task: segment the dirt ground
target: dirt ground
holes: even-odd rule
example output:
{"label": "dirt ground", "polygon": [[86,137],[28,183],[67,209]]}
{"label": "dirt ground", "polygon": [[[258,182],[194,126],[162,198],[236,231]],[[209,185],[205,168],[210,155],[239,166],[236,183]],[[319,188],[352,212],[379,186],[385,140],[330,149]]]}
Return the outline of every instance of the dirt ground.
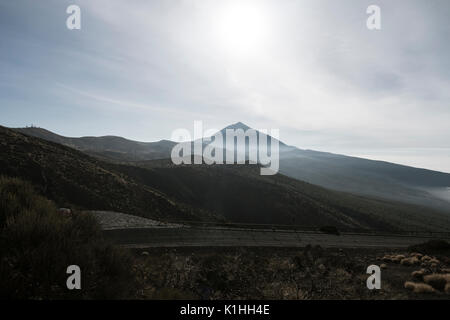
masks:
{"label": "dirt ground", "polygon": [[[428,253],[415,253],[409,250],[353,249],[323,249],[318,246],[304,248],[166,248],[132,249],[135,260],[134,266],[140,285],[136,298],[145,299],[331,299],[450,299],[450,292],[445,293],[445,287],[437,286],[440,290],[424,285],[418,289],[409,286],[405,289],[405,282],[424,283],[423,275],[436,273],[441,274],[449,273],[450,260],[448,253],[430,254],[423,262],[420,257]],[[377,265],[381,267],[381,289],[368,290],[366,282],[369,276],[366,272],[368,265]],[[412,272],[422,270],[422,274],[411,276]],[[417,254],[419,261],[412,259]]]}

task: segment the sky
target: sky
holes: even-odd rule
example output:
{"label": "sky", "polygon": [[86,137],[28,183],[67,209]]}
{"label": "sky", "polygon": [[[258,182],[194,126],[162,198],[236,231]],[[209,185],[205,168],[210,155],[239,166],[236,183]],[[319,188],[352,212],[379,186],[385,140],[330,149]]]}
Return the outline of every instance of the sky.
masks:
{"label": "sky", "polygon": [[[377,159],[441,171],[450,172],[450,2],[446,0],[400,0],[396,1],[364,0],[115,0],[0,0],[0,126],[21,127],[32,124],[66,136],[87,136],[116,135],[140,141],[153,141],[170,138],[176,128],[193,130],[194,120],[202,120],[205,128],[221,128],[239,121],[257,129],[279,129],[281,141],[298,147]],[[81,30],[68,30],[66,8],[73,3],[81,8]],[[381,10],[381,30],[369,30],[366,25],[368,5],[378,5]]]}

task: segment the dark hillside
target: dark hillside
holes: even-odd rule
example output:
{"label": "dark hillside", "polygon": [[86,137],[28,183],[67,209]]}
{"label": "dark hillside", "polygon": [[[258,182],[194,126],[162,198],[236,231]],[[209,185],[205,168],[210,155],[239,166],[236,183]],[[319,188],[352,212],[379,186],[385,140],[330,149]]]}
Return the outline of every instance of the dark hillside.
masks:
{"label": "dark hillside", "polygon": [[426,208],[389,201],[380,200],[333,191],[278,174],[274,176],[260,176],[258,167],[254,165],[193,165],[174,166],[169,160],[156,160],[138,164],[141,167],[114,165],[115,170],[123,172],[144,184],[161,191],[181,202],[217,213],[232,222],[278,224],[293,224],[311,227],[331,225],[346,229],[367,229],[388,231],[403,230],[450,230],[450,217],[444,213]]}
{"label": "dark hillside", "polygon": [[181,210],[175,203],[159,192],[147,186],[140,185],[122,173],[110,169],[103,162],[71,148],[37,138],[28,136],[0,126],[0,174],[25,179],[40,187],[43,194],[61,206],[77,206],[87,209],[110,210],[119,211],[142,216],[163,219],[191,219],[196,217],[190,213]]}

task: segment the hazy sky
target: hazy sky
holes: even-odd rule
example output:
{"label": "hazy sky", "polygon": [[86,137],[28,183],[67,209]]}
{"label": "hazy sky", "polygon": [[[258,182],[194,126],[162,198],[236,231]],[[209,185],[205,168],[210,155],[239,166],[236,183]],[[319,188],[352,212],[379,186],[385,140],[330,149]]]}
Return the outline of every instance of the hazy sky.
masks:
{"label": "hazy sky", "polygon": [[[254,128],[279,128],[281,140],[298,147],[362,156],[450,172],[450,2],[446,0],[403,0],[391,1],[339,0],[253,0],[94,0],[0,0],[0,124],[12,127],[34,124],[67,136],[114,134],[137,140],[151,141],[168,138],[176,127],[192,129],[194,120],[202,120],[207,128],[220,128],[240,120]],[[366,8],[372,3],[381,7],[381,30],[371,31],[366,28]],[[72,3],[81,7],[81,30],[68,30],[66,9]]]}

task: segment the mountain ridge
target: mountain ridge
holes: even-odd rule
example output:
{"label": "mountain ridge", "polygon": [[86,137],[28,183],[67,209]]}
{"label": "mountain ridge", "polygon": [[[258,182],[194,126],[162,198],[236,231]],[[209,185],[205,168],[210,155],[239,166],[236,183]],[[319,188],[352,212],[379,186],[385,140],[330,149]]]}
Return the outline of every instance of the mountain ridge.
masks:
{"label": "mountain ridge", "polygon": [[399,231],[414,228],[425,230],[450,230],[450,221],[447,215],[434,210],[336,192],[279,174],[272,176],[259,176],[259,165],[175,165],[169,160],[156,160],[128,163],[106,162],[69,147],[0,127],[0,174],[24,178],[39,186],[46,196],[60,205],[76,205],[88,210],[116,211],[166,221],[191,220],[278,224],[292,224],[317,228],[324,225],[333,225],[343,230]]}
{"label": "mountain ridge", "polygon": [[[446,188],[450,186],[450,174],[442,172],[396,164],[385,161],[373,160],[320,151],[307,150],[289,146],[280,141],[280,173],[296,179],[334,190],[427,206],[450,212],[449,193]],[[58,135],[52,136],[48,134],[50,131],[43,129],[47,135],[41,134],[38,128],[16,128],[17,131],[74,147],[82,151],[102,159],[120,162],[128,162],[153,160],[170,158],[171,150],[176,143],[169,140],[162,140],[158,142],[140,142],[126,139],[122,140],[127,146],[122,146],[118,143],[102,144],[104,137],[80,138],[66,138]],[[248,130],[249,126],[241,122],[236,122],[218,131],[223,133],[227,129],[237,129]]]}

